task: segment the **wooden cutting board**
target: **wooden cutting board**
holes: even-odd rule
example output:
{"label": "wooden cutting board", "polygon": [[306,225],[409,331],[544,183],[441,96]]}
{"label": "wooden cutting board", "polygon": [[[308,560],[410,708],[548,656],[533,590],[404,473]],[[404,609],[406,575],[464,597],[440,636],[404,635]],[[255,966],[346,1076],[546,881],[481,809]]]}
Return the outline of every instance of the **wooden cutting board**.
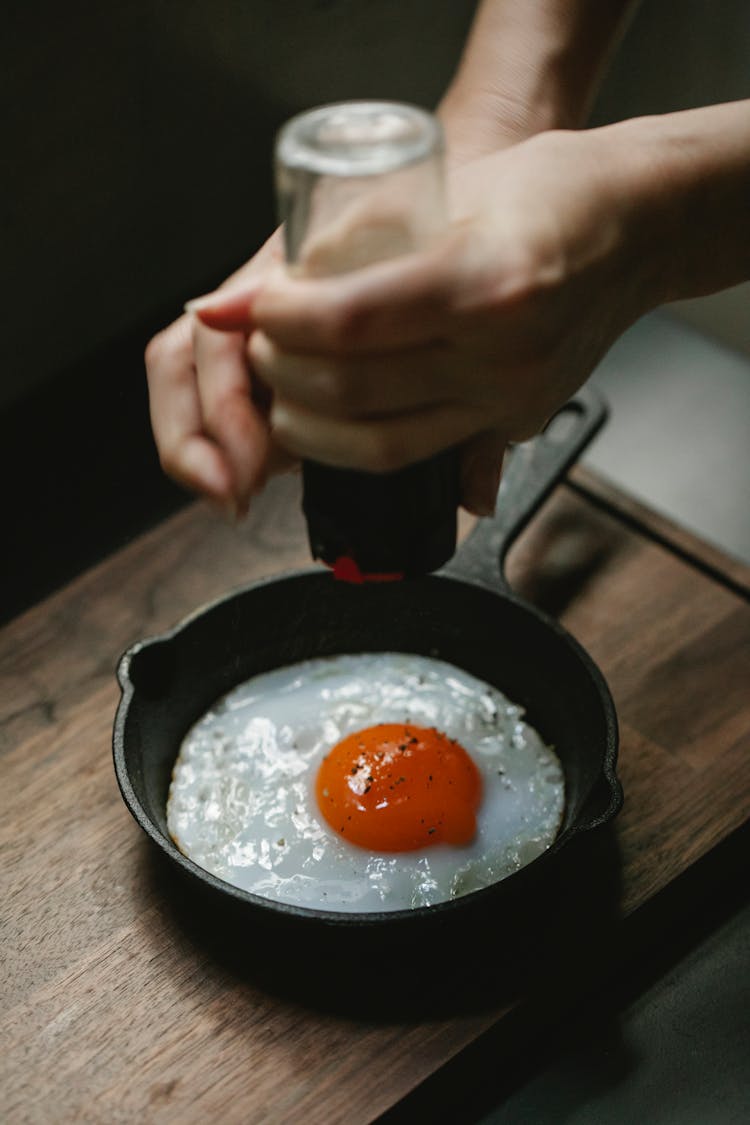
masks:
{"label": "wooden cutting board", "polygon": [[[3,894],[0,1038],[0,1117],[10,1122],[308,1122],[369,1122],[401,1099],[485,1032],[511,1026],[532,1000],[521,985],[514,996],[487,987],[484,1004],[425,1015],[370,1016],[324,1010],[265,977],[251,950],[228,959],[190,924],[190,905],[122,804],[111,767],[111,727],[118,696],[113,670],[120,652],[136,639],[163,630],[206,601],[258,576],[308,565],[295,477],[274,481],[241,529],[227,528],[200,505],[191,506],[13,622],[0,632],[0,722]],[[516,590],[559,617],[599,663],[612,689],[621,722],[620,774],[626,794],[625,808],[600,845],[614,856],[612,933],[627,950],[628,924],[748,820],[750,801],[750,616],[744,570],[579,473],[576,487],[561,486],[513,550],[508,571]],[[581,987],[596,985],[611,958],[585,958],[576,968]],[[355,996],[363,981],[351,965],[340,966]]]}

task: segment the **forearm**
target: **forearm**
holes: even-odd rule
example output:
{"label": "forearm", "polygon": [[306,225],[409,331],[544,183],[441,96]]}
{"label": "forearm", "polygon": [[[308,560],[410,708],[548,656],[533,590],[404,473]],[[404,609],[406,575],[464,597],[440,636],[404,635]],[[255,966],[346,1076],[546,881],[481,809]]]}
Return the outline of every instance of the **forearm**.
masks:
{"label": "forearm", "polygon": [[633,252],[641,257],[652,304],[711,293],[750,278],[750,99],[665,115],[630,120],[599,130],[604,143],[602,158],[609,168],[608,174],[631,223]]}
{"label": "forearm", "polygon": [[451,150],[464,160],[551,128],[576,128],[584,123],[604,66],[634,4],[633,0],[483,0],[479,7],[457,72],[439,107]]}

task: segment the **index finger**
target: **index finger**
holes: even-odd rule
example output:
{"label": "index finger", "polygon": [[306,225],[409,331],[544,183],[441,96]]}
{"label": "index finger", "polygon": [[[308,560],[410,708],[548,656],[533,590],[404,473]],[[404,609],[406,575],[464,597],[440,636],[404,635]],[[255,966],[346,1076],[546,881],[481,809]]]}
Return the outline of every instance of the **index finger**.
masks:
{"label": "index finger", "polygon": [[444,336],[447,310],[451,307],[461,268],[462,255],[457,253],[454,238],[430,250],[407,255],[333,277],[309,279],[294,277],[279,269],[269,273],[252,300],[252,321],[283,350],[342,354],[399,349],[438,340]]}

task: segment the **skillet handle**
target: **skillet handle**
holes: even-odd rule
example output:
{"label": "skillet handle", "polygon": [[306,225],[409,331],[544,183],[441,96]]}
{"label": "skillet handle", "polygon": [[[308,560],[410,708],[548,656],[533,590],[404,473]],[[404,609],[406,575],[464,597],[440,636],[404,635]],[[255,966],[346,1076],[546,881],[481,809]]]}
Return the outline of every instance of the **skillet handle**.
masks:
{"label": "skillet handle", "polygon": [[544,430],[531,440],[515,446],[506,460],[494,515],[480,520],[449,562],[438,573],[494,589],[508,585],[504,575],[504,563],[509,548],[553,489],[606,421],[608,409],[605,399],[590,386],[585,386],[551,418]]}

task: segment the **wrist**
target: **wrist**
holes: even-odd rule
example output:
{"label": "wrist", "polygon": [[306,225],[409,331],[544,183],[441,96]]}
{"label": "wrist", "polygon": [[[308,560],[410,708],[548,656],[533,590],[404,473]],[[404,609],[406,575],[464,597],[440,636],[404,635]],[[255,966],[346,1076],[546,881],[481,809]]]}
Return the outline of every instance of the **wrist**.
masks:
{"label": "wrist", "polygon": [[498,83],[486,89],[463,83],[458,78],[447,90],[438,107],[438,113],[444,128],[449,155],[452,162],[462,162],[480,157],[527,139],[545,130],[568,127],[568,121],[562,98],[556,96],[554,85],[539,75],[533,93],[528,92],[523,96],[507,84]]}
{"label": "wrist", "polygon": [[657,132],[652,125],[654,119],[645,118],[625,121],[584,133],[594,147],[595,161],[600,174],[605,206],[615,218],[619,236],[618,264],[622,276],[630,278],[633,302],[638,316],[652,310],[670,299],[673,271],[674,237],[680,226],[670,191],[670,176],[662,164]]}
{"label": "wrist", "polygon": [[449,145],[462,159],[471,159],[548,130],[578,128],[584,124],[604,66],[633,0],[539,0],[522,4],[514,0],[481,0],[458,70],[440,104],[439,113],[444,122]]}
{"label": "wrist", "polygon": [[602,151],[622,214],[632,255],[641,257],[640,271],[650,307],[677,299],[704,295],[747,279],[750,269],[746,247],[750,244],[750,115],[750,100],[664,115],[634,119],[591,132],[601,135]]}

